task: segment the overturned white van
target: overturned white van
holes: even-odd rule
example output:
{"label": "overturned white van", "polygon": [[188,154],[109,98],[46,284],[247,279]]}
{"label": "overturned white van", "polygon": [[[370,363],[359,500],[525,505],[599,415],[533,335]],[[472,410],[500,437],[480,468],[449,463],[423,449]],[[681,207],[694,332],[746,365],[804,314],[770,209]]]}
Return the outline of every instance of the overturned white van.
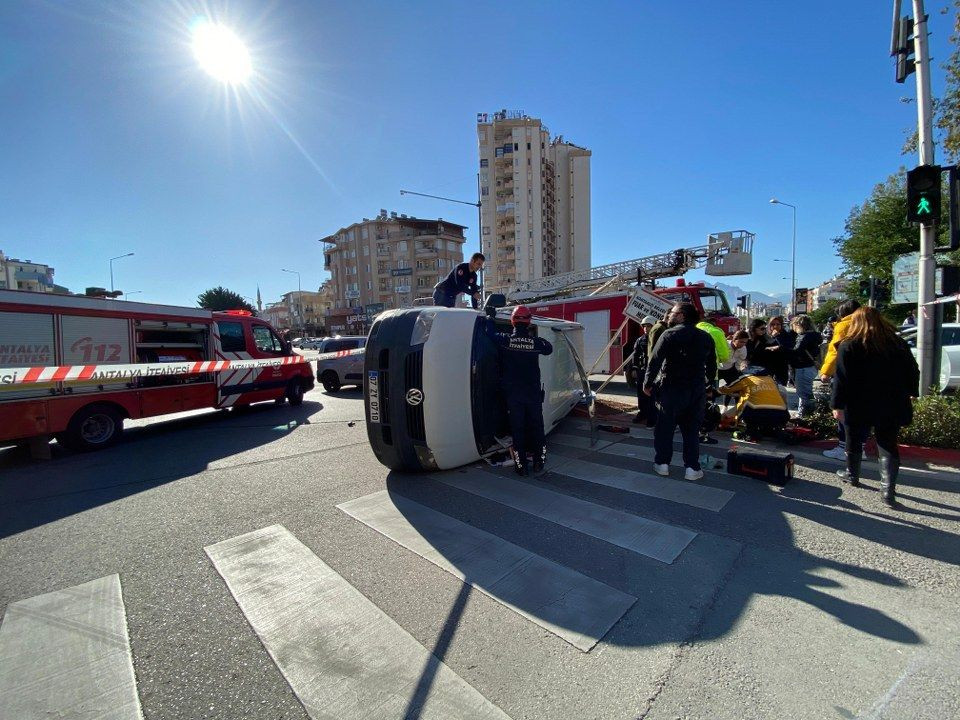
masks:
{"label": "overturned white van", "polygon": [[[504,449],[500,441],[510,435],[505,402],[499,386],[499,353],[488,334],[488,317],[476,310],[424,307],[384,312],[373,324],[367,341],[364,366],[365,414],[369,441],[379,461],[391,469],[414,471],[454,468],[477,460],[483,456]],[[544,429],[548,433],[579,403],[592,403],[592,396],[580,358],[583,344],[582,327],[579,323],[535,317],[530,330],[553,343],[554,353],[539,358],[544,397],[543,405]],[[509,314],[502,310],[494,319],[497,331],[510,332]]]}

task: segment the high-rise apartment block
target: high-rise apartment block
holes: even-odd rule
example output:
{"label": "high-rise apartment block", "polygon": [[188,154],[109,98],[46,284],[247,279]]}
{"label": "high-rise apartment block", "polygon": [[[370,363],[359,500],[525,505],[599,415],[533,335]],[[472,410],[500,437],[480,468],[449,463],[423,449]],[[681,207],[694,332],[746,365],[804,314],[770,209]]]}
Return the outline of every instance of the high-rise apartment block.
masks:
{"label": "high-rise apartment block", "polygon": [[381,210],[376,218],[352,224],[323,239],[325,259],[323,267],[331,272],[330,285],[333,289],[334,307],[330,312],[332,325],[336,327],[357,325],[363,322],[349,319],[387,309],[412,306],[414,299],[432,297],[434,285],[463,260],[464,226],[442,219],[418,219]]}
{"label": "high-rise apartment block", "polygon": [[551,139],[549,131],[539,120],[520,113],[508,113],[504,110],[493,114],[479,113],[477,119],[480,172],[482,250],[487,258],[484,283],[487,292],[508,292],[516,282],[587,268],[591,265],[590,195],[590,150],[564,141],[562,136]]}

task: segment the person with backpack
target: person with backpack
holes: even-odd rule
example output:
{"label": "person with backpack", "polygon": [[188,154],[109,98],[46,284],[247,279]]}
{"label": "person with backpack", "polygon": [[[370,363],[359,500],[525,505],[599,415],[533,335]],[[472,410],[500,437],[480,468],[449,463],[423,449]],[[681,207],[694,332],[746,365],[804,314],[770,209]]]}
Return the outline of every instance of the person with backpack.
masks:
{"label": "person with backpack", "polygon": [[[845,339],[851,316],[860,306],[859,302],[854,299],[850,299],[840,304],[837,308],[838,321],[834,324],[828,346],[819,372],[820,380],[825,383],[830,382],[835,374],[837,357],[837,347]],[[844,424],[838,422],[838,446],[821,452],[824,456],[843,461],[846,457],[846,437]],[[866,438],[860,438],[862,442]]]}

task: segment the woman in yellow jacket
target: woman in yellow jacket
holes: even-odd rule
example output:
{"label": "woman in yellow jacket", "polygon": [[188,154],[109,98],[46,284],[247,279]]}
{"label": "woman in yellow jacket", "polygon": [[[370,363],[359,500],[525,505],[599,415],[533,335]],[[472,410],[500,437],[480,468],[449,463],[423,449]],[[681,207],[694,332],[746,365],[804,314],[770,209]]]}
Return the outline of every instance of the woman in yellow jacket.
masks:
{"label": "woman in yellow jacket", "polygon": [[[839,305],[836,312],[840,319],[835,325],[832,334],[819,375],[820,380],[825,383],[830,382],[836,374],[837,354],[839,344],[844,340],[849,332],[852,314],[861,307],[858,301],[852,299],[844,302]],[[842,460],[846,460],[846,443],[845,428],[842,423],[838,423],[838,445],[834,448],[822,452],[824,456]]]}

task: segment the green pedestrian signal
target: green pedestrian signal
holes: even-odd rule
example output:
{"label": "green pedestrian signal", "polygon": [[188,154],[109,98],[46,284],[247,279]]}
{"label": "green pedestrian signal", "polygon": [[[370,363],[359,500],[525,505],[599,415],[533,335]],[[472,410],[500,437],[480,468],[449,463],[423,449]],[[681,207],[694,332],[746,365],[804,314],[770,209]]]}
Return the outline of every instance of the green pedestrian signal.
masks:
{"label": "green pedestrian signal", "polygon": [[934,165],[920,165],[907,173],[907,221],[928,225],[938,223],[941,218],[941,167]]}

